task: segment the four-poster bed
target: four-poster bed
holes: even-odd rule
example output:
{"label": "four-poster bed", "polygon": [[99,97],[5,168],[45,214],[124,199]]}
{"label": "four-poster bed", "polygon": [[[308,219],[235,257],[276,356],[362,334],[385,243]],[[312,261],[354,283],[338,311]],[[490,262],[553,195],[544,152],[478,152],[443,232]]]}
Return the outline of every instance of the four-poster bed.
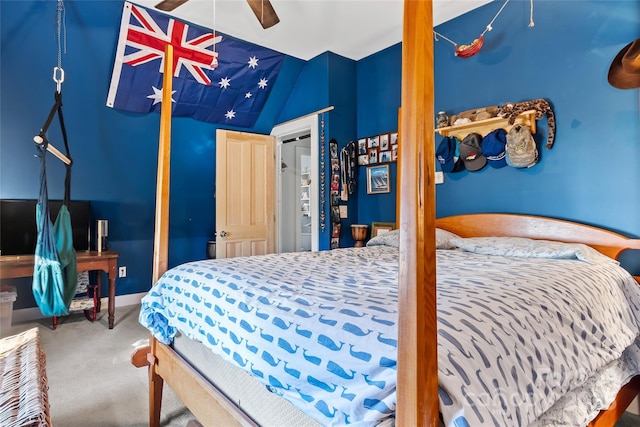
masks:
{"label": "four-poster bed", "polygon": [[[480,236],[517,236],[560,241],[585,243],[614,258],[625,248],[640,249],[640,241],[590,227],[563,221],[527,216],[490,214],[453,217],[435,220],[433,117],[432,1],[405,1],[404,21],[402,106],[400,118],[402,141],[399,172],[399,224],[400,234],[397,294],[397,370],[395,423],[400,426],[430,425],[435,426],[440,424],[436,299],[436,227],[452,232],[461,237]],[[135,366],[149,366],[150,396],[150,425],[159,426],[162,387],[165,380],[197,418],[205,425],[257,425],[236,402],[224,395],[187,362],[170,346],[161,343],[152,336],[150,346],[135,353],[132,360]],[[161,130],[161,151],[159,156],[156,225],[156,245],[154,249],[154,284],[166,269],[168,198],[169,125],[164,118]],[[640,389],[640,380],[636,377],[618,393],[619,399],[591,425],[610,427]],[[163,95],[163,108],[170,105],[170,78],[165,80]],[[165,60],[165,67],[172,62],[169,56]]]}

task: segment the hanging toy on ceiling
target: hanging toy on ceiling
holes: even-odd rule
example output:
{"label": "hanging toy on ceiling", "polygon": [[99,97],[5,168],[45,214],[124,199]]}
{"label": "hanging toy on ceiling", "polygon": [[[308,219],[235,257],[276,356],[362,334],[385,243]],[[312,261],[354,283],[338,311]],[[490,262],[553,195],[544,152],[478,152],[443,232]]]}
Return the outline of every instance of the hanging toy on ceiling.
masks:
{"label": "hanging toy on ceiling", "polygon": [[[463,58],[468,58],[478,53],[482,47],[484,42],[484,36],[487,31],[491,31],[493,28],[492,26],[494,22],[503,10],[510,0],[506,0],[502,6],[481,34],[471,44],[465,45],[460,45],[448,38],[438,32],[434,31],[435,40],[438,41],[438,36],[454,45],[455,49],[455,56]],[[530,18],[529,27],[534,27],[533,14],[533,0],[530,0]]]}

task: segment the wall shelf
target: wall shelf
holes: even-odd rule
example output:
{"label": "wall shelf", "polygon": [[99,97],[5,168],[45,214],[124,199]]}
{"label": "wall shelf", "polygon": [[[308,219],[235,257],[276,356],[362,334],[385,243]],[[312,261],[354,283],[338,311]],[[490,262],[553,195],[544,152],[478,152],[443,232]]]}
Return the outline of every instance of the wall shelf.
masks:
{"label": "wall shelf", "polygon": [[507,131],[516,124],[528,127],[533,135],[536,133],[536,110],[528,110],[517,116],[514,124],[510,125],[507,118],[496,117],[488,119],[476,121],[464,124],[437,128],[434,130],[443,136],[455,136],[460,142],[469,134],[474,132],[484,136],[497,129],[502,128]]}

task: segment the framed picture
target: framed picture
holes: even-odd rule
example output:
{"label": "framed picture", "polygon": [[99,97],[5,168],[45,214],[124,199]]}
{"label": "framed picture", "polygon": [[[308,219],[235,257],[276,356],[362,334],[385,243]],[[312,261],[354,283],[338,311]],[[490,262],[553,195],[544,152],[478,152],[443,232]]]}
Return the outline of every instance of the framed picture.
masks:
{"label": "framed picture", "polygon": [[368,165],[369,163],[369,158],[367,154],[363,154],[358,156],[358,165]]}
{"label": "framed picture", "polygon": [[341,228],[341,224],[337,223],[334,223],[332,227],[332,238],[339,238],[340,236]]}
{"label": "framed picture", "polygon": [[358,140],[358,152],[361,156],[362,155],[367,153],[367,139],[365,138],[363,138]]}
{"label": "framed picture", "polygon": [[379,135],[380,147],[380,151],[385,151],[389,150],[389,134],[381,134],[383,135]]}
{"label": "framed picture", "polygon": [[340,211],[339,206],[335,205],[336,206],[331,206],[331,219],[333,223],[340,223]]}
{"label": "framed picture", "polygon": [[334,141],[336,140],[333,140],[329,142],[330,156],[331,159],[338,159],[338,146],[337,142]]}
{"label": "framed picture", "polygon": [[377,149],[379,146],[379,136],[368,137],[367,147],[370,148],[368,149],[375,148]]}
{"label": "framed picture", "polygon": [[396,132],[394,132],[390,134],[390,145],[397,145],[398,143],[398,133]]}
{"label": "framed picture", "polygon": [[389,165],[371,166],[367,168],[367,194],[379,194],[386,193],[390,192],[389,171]]}
{"label": "framed picture", "polygon": [[398,145],[396,144],[397,145],[392,145],[391,156],[391,161],[395,162],[396,160],[397,162],[398,154]]}
{"label": "framed picture", "polygon": [[372,228],[371,237],[375,237],[395,229],[395,223],[389,222],[373,222],[372,224]]}
{"label": "framed picture", "polygon": [[373,164],[378,163],[378,152],[376,148],[372,148],[374,149],[369,149],[368,158],[368,164]]}
{"label": "framed picture", "polygon": [[392,156],[392,152],[390,151],[383,151],[379,153],[379,162],[382,163],[386,163],[391,162]]}

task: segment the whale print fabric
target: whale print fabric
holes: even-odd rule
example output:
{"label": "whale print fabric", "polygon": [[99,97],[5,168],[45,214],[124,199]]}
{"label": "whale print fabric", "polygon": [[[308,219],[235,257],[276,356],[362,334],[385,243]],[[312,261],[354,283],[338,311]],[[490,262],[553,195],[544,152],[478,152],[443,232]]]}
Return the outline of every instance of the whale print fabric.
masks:
{"label": "whale print fabric", "polygon": [[[297,408],[324,425],[394,425],[396,396],[398,248],[386,246],[374,246],[317,252],[279,254],[191,262],[168,270],[143,299],[139,320],[161,343],[170,344],[178,329],[262,381],[268,389],[293,403]],[[562,401],[565,396],[597,377],[603,369],[620,364],[609,387],[616,392],[639,368],[640,352],[626,352],[638,335],[640,291],[632,276],[614,262],[593,264],[575,259],[517,258],[465,252],[461,250],[437,250],[439,386],[441,415],[445,426],[483,426],[577,425],[575,416],[586,418],[601,406],[607,407],[610,392],[598,401]],[[596,390],[602,382],[594,381]]]}

